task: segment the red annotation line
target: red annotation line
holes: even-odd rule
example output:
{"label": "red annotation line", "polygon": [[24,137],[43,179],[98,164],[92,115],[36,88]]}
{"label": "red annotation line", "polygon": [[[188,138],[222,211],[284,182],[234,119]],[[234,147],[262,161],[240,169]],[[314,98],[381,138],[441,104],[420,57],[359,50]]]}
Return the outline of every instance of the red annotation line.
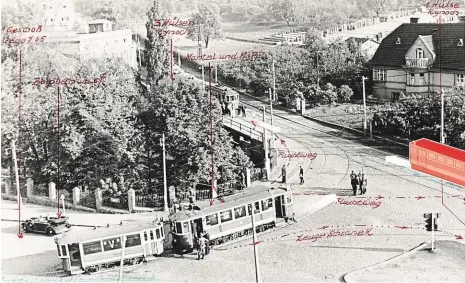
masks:
{"label": "red annotation line", "polygon": [[[21,181],[21,175],[19,172],[21,172],[21,150],[19,150],[18,153],[19,157],[17,161],[18,165],[18,186],[17,187],[19,191],[18,192],[18,235],[16,235],[20,238],[24,238],[21,230],[21,186],[20,179]],[[18,126],[20,125],[21,121],[21,111],[22,103],[21,99],[22,95],[22,82],[21,77],[22,79],[22,53],[20,48],[18,48],[19,64],[19,74],[18,97]],[[18,149],[21,149],[20,140],[20,131],[18,131]]]}
{"label": "red annotation line", "polygon": [[[379,195],[378,196],[373,198],[377,200],[386,198],[387,199],[400,199],[398,198],[405,199],[415,199],[419,200],[429,198],[440,198],[443,196],[408,196],[402,197],[398,196],[386,197]],[[301,193],[293,193],[293,195],[327,195],[330,193],[317,193],[307,192],[303,192]],[[372,199],[373,197],[350,196],[341,195],[337,195],[337,197],[351,198],[366,199]],[[445,196],[445,198],[455,198],[464,199],[465,202],[465,195],[454,195],[452,196]]]}

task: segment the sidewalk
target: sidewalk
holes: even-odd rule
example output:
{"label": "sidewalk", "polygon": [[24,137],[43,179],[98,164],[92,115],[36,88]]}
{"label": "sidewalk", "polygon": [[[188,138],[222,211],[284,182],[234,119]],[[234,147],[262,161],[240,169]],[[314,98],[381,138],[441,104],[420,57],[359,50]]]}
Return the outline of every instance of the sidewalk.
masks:
{"label": "sidewalk", "polygon": [[426,243],[412,250],[391,259],[370,267],[348,273],[344,277],[344,282],[465,282],[465,276],[463,272],[465,265],[465,245],[456,241],[436,241],[435,246],[437,250],[435,253],[430,253],[431,243]]}

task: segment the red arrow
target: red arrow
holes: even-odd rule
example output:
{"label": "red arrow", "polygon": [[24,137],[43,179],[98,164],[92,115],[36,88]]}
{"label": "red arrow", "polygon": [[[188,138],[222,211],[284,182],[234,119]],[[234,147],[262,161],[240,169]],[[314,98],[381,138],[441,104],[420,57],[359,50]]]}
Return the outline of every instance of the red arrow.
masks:
{"label": "red arrow", "polygon": [[62,212],[60,211],[56,214],[58,215],[58,219],[60,219],[62,214]]}
{"label": "red arrow", "polygon": [[321,227],[317,229],[325,229],[329,227],[330,226],[323,226]]}
{"label": "red arrow", "polygon": [[290,234],[286,234],[280,237],[285,237],[289,235]]}
{"label": "red arrow", "polygon": [[210,205],[211,207],[214,201],[214,199],[210,199]]}
{"label": "red arrow", "polygon": [[259,245],[257,244],[261,243],[261,241],[259,241],[252,244],[248,244],[251,245]]}
{"label": "red arrow", "polygon": [[405,226],[394,226],[394,227],[402,229],[406,229],[409,227]]}
{"label": "red arrow", "polygon": [[380,195],[379,194],[376,198],[377,200],[380,199],[385,198],[383,197]]}
{"label": "red arrow", "polygon": [[251,124],[252,123],[255,128],[256,126],[255,121],[253,120],[251,120]]}
{"label": "red arrow", "polygon": [[280,140],[282,145],[285,145],[285,140],[281,139]]}
{"label": "red arrow", "polygon": [[460,235],[456,235],[456,239],[458,240],[462,240],[464,238]]}
{"label": "red arrow", "polygon": [[416,199],[419,200],[423,198],[424,198],[426,197],[418,196],[414,198],[418,198]]}

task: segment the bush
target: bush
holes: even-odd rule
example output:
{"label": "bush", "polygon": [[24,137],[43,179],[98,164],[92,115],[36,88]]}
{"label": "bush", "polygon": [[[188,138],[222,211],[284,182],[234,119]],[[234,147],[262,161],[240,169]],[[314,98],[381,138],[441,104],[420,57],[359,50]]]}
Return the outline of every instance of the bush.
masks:
{"label": "bush", "polygon": [[352,89],[347,85],[342,85],[337,91],[337,101],[340,102],[344,102],[350,100],[350,99],[353,95],[354,94]]}
{"label": "bush", "polygon": [[96,204],[95,193],[93,192],[91,192],[85,195],[81,195],[81,198],[79,204],[80,205],[91,208],[96,208]]}

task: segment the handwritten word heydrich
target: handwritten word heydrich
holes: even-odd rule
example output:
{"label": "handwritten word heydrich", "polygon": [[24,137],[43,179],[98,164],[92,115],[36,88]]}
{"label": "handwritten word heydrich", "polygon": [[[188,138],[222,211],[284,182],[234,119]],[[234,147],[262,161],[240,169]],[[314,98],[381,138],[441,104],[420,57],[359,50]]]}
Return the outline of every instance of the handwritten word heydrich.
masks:
{"label": "handwritten word heydrich", "polygon": [[368,228],[365,230],[343,231],[335,230],[331,230],[329,234],[325,233],[312,235],[302,235],[296,237],[298,237],[296,241],[309,241],[314,242],[322,238],[338,237],[347,236],[371,236],[374,234],[370,233],[372,229],[372,228]]}
{"label": "handwritten word heydrich", "polygon": [[169,26],[184,26],[194,25],[194,21],[191,20],[187,21],[182,21],[179,19],[177,19],[176,16],[173,20],[169,19],[156,19],[155,22],[155,26],[164,26],[162,27]]}
{"label": "handwritten word heydrich", "polygon": [[187,56],[187,60],[195,61],[200,60],[198,61],[217,60],[245,60],[258,59],[262,57],[266,53],[262,52],[250,52],[246,51],[241,53],[237,52],[234,54],[228,54],[218,55],[218,57],[215,56],[218,54],[214,53],[213,55],[207,55],[205,54],[201,56],[194,56],[194,54],[190,52]]}
{"label": "handwritten word heydrich", "polygon": [[351,201],[345,200],[343,198],[339,198],[337,199],[339,204],[348,205],[367,206],[373,206],[373,209],[377,208],[381,205],[381,201],[360,200],[355,200]]}
{"label": "handwritten word heydrich", "polygon": [[100,78],[96,78],[92,80],[86,79],[79,79],[75,80],[71,79],[62,79],[58,78],[54,80],[39,78],[34,78],[33,86],[43,85],[44,84],[48,86],[56,84],[57,85],[72,85],[76,83],[77,84],[97,84],[98,87],[105,78],[106,80],[106,73],[100,76]]}
{"label": "handwritten word heydrich", "polygon": [[[428,11],[428,14],[435,16],[435,17],[441,14],[446,15],[459,15],[459,11],[451,9],[460,9],[460,3],[454,3],[449,0],[446,4],[445,0],[441,1],[437,0],[432,4],[431,3],[431,8],[433,8]],[[431,2],[429,2],[425,4],[425,8],[429,8]],[[448,9],[450,10],[445,10],[437,11],[440,9]]]}
{"label": "handwritten word heydrich", "polygon": [[279,150],[279,154],[278,157],[283,158],[309,158],[312,160],[316,159],[317,153],[304,153],[300,152],[296,153],[286,153],[285,151]]}
{"label": "handwritten word heydrich", "polygon": [[38,37],[30,36],[32,37],[24,38],[10,38],[5,36],[2,40],[2,43],[7,44],[20,44],[39,43],[44,42],[46,36]]}
{"label": "handwritten word heydrich", "polygon": [[24,27],[16,28],[12,26],[8,27],[9,28],[4,27],[2,28],[2,32],[13,33],[30,32],[41,32],[42,30],[42,25],[38,25],[37,29],[36,27],[29,28],[31,27]]}
{"label": "handwritten word heydrich", "polygon": [[185,30],[175,30],[177,31],[169,30],[160,30],[158,34],[164,37],[168,35],[185,35],[189,36],[191,33],[191,31]]}

